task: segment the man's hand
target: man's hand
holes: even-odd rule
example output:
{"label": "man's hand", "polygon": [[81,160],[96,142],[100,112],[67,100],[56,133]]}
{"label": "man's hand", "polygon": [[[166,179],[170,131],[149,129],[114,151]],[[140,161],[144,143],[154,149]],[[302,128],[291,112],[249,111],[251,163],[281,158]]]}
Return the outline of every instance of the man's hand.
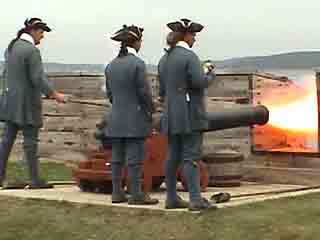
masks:
{"label": "man's hand", "polygon": [[204,62],[203,65],[204,73],[207,74],[208,74],[215,70],[216,66],[215,65],[211,60],[208,60]]}
{"label": "man's hand", "polygon": [[54,91],[51,97],[55,99],[58,103],[66,103],[67,101],[67,99],[65,95],[61,93]]}
{"label": "man's hand", "polygon": [[216,66],[214,64],[210,64],[208,67],[208,72],[211,72],[215,70]]}

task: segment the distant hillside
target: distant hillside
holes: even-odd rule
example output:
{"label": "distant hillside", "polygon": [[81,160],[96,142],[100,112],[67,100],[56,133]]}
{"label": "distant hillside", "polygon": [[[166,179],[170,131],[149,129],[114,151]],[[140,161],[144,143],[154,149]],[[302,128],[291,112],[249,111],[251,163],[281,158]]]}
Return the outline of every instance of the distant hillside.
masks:
{"label": "distant hillside", "polygon": [[50,73],[59,72],[82,72],[99,73],[103,73],[104,71],[105,65],[101,64],[71,64],[51,63],[45,63],[44,66],[46,72],[52,72]]}
{"label": "distant hillside", "polygon": [[[320,51],[311,51],[309,52],[294,52],[275,55],[265,56],[246,57],[236,58],[229,59],[221,61],[215,61],[218,69],[224,70],[226,69],[230,71],[241,71],[239,72],[247,71],[251,72],[256,71],[262,71],[266,69],[310,69],[320,67]],[[80,72],[103,73],[104,71],[104,64],[72,64],[50,63],[45,63],[45,72]],[[157,73],[157,66],[148,64],[147,69],[149,73]],[[0,61],[0,70],[2,73],[3,63]]]}
{"label": "distant hillside", "polygon": [[[82,72],[99,73],[103,73],[104,71],[104,65],[96,64],[70,64],[52,63],[44,63],[44,68],[46,72],[54,73],[59,72]],[[2,73],[3,67],[3,61],[0,61],[0,69]]]}
{"label": "distant hillside", "polygon": [[[45,72],[52,73],[64,72],[65,73],[77,72],[86,73],[99,73],[103,74],[105,69],[105,65],[103,64],[72,64],[52,63],[44,63],[44,66]],[[156,73],[157,71],[157,66],[147,64],[147,71],[151,73]],[[0,75],[2,74],[3,68],[3,61],[0,61]]]}
{"label": "distant hillside", "polygon": [[222,61],[217,61],[216,64],[219,69],[224,69],[224,68],[243,71],[252,71],[268,69],[309,69],[313,68],[320,67],[320,51],[315,51],[311,52],[294,52],[275,55],[250,57],[234,58]]}

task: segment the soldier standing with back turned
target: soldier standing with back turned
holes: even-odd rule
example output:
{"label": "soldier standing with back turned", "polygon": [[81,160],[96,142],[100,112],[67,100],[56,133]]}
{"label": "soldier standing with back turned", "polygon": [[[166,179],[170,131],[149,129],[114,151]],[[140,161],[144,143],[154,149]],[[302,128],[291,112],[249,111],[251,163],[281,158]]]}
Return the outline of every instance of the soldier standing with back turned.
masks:
{"label": "soldier standing with back turned", "polygon": [[[112,105],[112,109],[109,118],[109,123],[106,130],[106,135],[112,139],[112,159],[111,163],[112,171],[112,182],[113,186],[112,199],[112,203],[119,203],[128,201],[128,204],[158,204],[158,199],[152,199],[149,195],[142,192],[141,180],[142,174],[142,167],[145,156],[145,140],[151,133],[152,115],[153,109],[151,89],[146,78],[146,66],[144,62],[138,55],[141,46],[143,29],[133,25],[129,26],[124,25],[123,28],[116,32],[111,39],[122,43],[118,56],[107,66],[106,71],[105,70],[107,95]],[[130,189],[131,197],[128,199],[122,187],[122,171],[126,161],[128,165],[128,172],[130,180]]]}
{"label": "soldier standing with back turned", "polygon": [[[205,90],[208,86],[210,81],[214,80],[215,74],[211,72],[211,67],[205,74],[198,57],[191,49],[195,41],[196,33],[200,32],[203,28],[201,24],[193,22],[187,19],[181,19],[180,21],[172,22],[166,25],[173,31],[168,35],[167,42],[171,47],[160,60],[158,67],[160,83],[160,98],[164,103],[164,115],[162,119],[162,131],[168,135],[169,151],[169,157],[166,163],[165,171],[167,195],[165,208],[169,209],[178,208],[188,208],[192,211],[217,208],[210,204],[208,200],[202,198],[200,191],[200,180],[198,162],[202,157],[202,147],[203,137],[202,130],[207,128],[207,122],[204,102]],[[176,173],[179,165],[183,165],[184,174],[186,177],[189,193],[190,203],[187,202],[177,195],[176,186]]]}

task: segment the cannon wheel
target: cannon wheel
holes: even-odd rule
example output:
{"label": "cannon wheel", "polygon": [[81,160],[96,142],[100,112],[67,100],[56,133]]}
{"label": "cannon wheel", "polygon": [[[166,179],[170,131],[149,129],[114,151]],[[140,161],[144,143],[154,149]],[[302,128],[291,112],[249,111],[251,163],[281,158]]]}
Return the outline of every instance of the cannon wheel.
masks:
{"label": "cannon wheel", "polygon": [[88,180],[81,179],[79,182],[79,189],[80,187],[81,191],[86,192],[94,192],[95,188],[95,184],[92,182]]}
{"label": "cannon wheel", "polygon": [[[209,176],[207,167],[205,163],[201,160],[198,163],[200,170],[200,183],[201,191],[204,192],[206,191],[209,183]],[[178,172],[178,180],[180,180],[182,184],[184,190],[187,191],[188,191],[187,181],[185,177],[181,168],[180,168]]]}

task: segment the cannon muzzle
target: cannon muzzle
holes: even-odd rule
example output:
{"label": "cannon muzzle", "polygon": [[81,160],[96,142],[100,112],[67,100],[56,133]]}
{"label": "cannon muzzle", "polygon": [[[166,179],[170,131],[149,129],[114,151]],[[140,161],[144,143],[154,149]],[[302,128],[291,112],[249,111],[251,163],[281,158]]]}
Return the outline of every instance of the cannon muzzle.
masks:
{"label": "cannon muzzle", "polygon": [[247,107],[235,110],[227,110],[207,113],[207,116],[209,123],[208,129],[204,130],[206,132],[221,130],[239,127],[242,127],[256,125],[263,125],[267,123],[269,119],[269,111],[264,105],[259,105],[254,107]]}

